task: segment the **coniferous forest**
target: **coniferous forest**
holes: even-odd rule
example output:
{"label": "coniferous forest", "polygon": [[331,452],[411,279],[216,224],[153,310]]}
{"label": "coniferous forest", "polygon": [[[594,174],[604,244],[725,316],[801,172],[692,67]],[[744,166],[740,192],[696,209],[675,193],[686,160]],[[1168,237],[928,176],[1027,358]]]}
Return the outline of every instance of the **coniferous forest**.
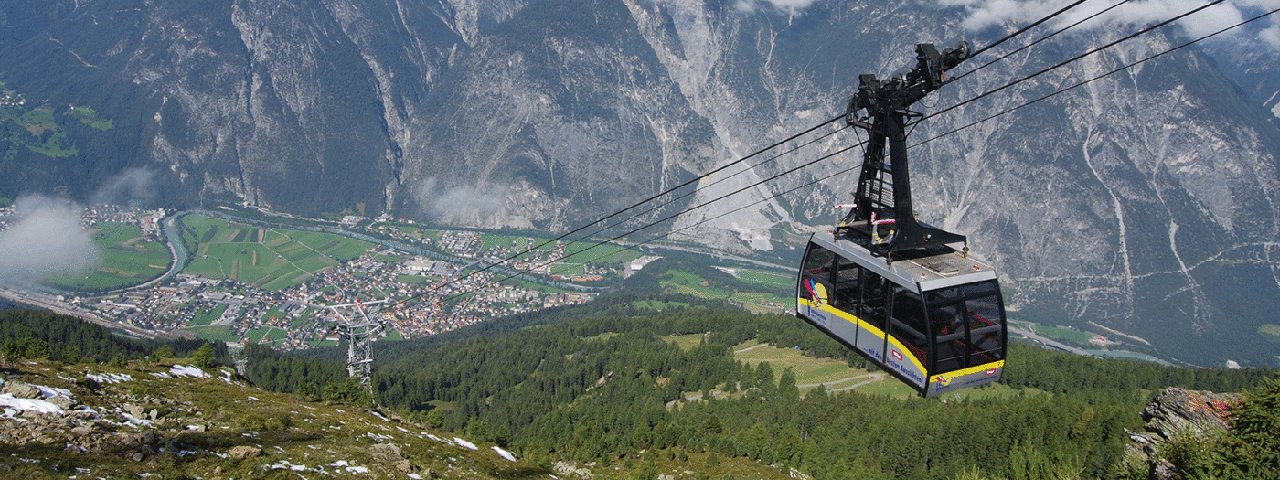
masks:
{"label": "coniferous forest", "polygon": [[[1240,391],[1263,386],[1275,371],[1178,368],[1143,362],[1086,358],[1014,343],[1003,384],[1016,390],[999,396],[924,400],[849,392],[828,394],[821,386],[802,396],[791,371],[776,372],[768,362],[753,366],[734,360],[732,347],[748,340],[799,349],[808,355],[846,359],[852,366],[867,367],[861,359],[796,317],[750,314],[724,306],[679,296],[636,296],[614,294],[580,307],[513,317],[427,339],[377,344],[374,392],[381,405],[401,411],[431,426],[464,433],[505,446],[534,461],[625,462],[639,455],[661,455],[677,461],[694,452],[717,458],[742,458],[810,473],[817,478],[955,478],[959,477],[1046,478],[1112,478],[1130,473],[1122,459],[1129,431],[1142,431],[1141,410],[1156,391],[1172,386],[1219,391]],[[343,377],[338,350],[300,356],[253,349],[249,376],[261,386],[289,391],[322,392]],[[705,333],[699,345],[683,350],[665,336]],[[690,393],[702,392],[701,400],[686,401]]]}

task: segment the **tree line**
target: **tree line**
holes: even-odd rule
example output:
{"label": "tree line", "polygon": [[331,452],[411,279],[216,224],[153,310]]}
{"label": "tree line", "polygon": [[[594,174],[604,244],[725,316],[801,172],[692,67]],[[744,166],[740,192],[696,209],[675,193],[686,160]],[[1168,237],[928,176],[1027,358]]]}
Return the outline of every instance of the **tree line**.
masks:
{"label": "tree line", "polygon": [[[732,347],[752,339],[812,355],[842,359],[854,366],[870,367],[838,343],[795,317],[749,314],[725,305],[679,296],[609,294],[583,306],[506,318],[437,337],[375,346],[374,392],[380,404],[400,410],[430,425],[498,443],[536,461],[612,462],[641,451],[678,458],[696,451],[796,468],[822,478],[952,477],[975,473],[1013,478],[1036,478],[1061,474],[1076,477],[1115,477],[1129,431],[1142,429],[1139,413],[1153,392],[1168,385],[1232,392],[1261,385],[1275,371],[1177,368],[1136,361],[1086,358],[1019,344],[1011,346],[1004,384],[1021,391],[999,398],[963,400],[898,399],[853,392],[828,394],[821,387],[801,397],[794,375],[765,363],[754,366],[733,359]],[[342,372],[333,350],[319,354],[271,356],[275,373],[250,375],[264,387],[295,391],[310,380],[312,388],[335,381]],[[704,334],[698,345],[684,351],[664,336]],[[639,306],[641,298],[684,307],[658,312]],[[702,401],[684,401],[700,392]]]}

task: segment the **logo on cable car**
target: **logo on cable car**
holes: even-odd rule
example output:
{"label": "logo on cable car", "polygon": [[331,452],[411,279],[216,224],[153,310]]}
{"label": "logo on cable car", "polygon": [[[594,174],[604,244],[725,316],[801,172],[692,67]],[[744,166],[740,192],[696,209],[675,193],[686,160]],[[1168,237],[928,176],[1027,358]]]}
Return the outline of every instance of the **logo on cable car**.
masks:
{"label": "logo on cable car", "polygon": [[896,349],[892,349],[890,353],[893,358],[900,361],[904,359],[903,355],[898,351]]}
{"label": "logo on cable car", "polygon": [[997,371],[998,370],[994,368],[984,371],[985,375],[990,376],[995,375]]}
{"label": "logo on cable car", "polygon": [[935,381],[939,383],[943,387],[947,386],[952,379],[944,374],[940,374],[935,377]]}
{"label": "logo on cable car", "polygon": [[819,305],[827,304],[827,293],[825,285],[821,283],[819,283],[812,279],[807,279],[805,283],[806,290],[812,300]]}

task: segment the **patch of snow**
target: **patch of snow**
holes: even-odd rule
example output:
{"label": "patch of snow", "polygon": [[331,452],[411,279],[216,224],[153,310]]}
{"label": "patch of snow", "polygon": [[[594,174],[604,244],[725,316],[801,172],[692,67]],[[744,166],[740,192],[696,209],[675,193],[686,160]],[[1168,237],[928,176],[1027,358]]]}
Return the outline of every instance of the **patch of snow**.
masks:
{"label": "patch of snow", "polygon": [[383,415],[379,412],[375,410],[370,412],[376,417],[380,419],[385,422],[390,420],[388,418]]}
{"label": "patch of snow", "polygon": [[248,400],[259,401],[259,399],[255,397],[251,396],[248,396],[246,397]]}
{"label": "patch of snow", "polygon": [[328,465],[334,467],[344,467],[349,465],[348,461],[343,460],[339,460],[335,462]]}
{"label": "patch of snow", "polygon": [[414,473],[410,473],[407,477],[413,480],[421,480],[423,477],[419,474]]}
{"label": "patch of snow", "polygon": [[125,412],[121,412],[121,414],[126,420],[127,424],[136,428],[143,426],[149,426],[153,423],[149,420],[137,418],[130,414]]}
{"label": "patch of snow", "polygon": [[493,446],[492,448],[497,454],[511,462],[515,462],[517,461],[515,456],[509,452],[497,446]]}
{"label": "patch of snow", "polygon": [[62,395],[68,397],[72,397],[71,393],[68,389],[54,388],[38,385],[31,385],[36,388],[44,399],[49,399],[59,395]]}
{"label": "patch of snow", "polygon": [[199,368],[192,366],[174,365],[170,370],[170,374],[177,377],[209,378],[208,374]]}
{"label": "patch of snow", "polygon": [[453,437],[453,441],[458,445],[469,449],[474,451],[478,449],[474,443],[467,441],[457,437]]}
{"label": "patch of snow", "polygon": [[166,379],[171,378],[173,377],[168,374],[163,372],[153,372],[149,374],[157,378],[164,378]]}
{"label": "patch of snow", "polygon": [[105,373],[100,374],[86,374],[85,377],[100,384],[105,384],[122,383],[135,380],[132,376],[127,374]]}
{"label": "patch of snow", "polygon": [[0,406],[5,407],[5,417],[11,417],[9,409],[24,411],[35,411],[41,413],[60,413],[65,410],[45,400],[27,399],[20,399],[16,398],[11,394],[0,394]]}
{"label": "patch of snow", "polygon": [[365,474],[369,473],[369,468],[362,466],[350,466],[345,468],[348,473],[355,474]]}
{"label": "patch of snow", "polygon": [[394,427],[399,431],[403,433],[409,433],[408,430],[398,426]]}

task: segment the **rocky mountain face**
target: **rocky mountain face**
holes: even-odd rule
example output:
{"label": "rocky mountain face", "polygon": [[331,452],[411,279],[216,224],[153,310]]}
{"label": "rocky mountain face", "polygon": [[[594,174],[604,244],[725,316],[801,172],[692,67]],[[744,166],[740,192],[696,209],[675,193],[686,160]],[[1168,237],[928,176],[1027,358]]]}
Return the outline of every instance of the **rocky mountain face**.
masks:
{"label": "rocky mountain face", "polygon": [[[859,73],[891,74],[909,65],[916,42],[991,41],[1000,31],[974,33],[961,28],[962,9],[912,1],[868,2],[816,1],[801,7],[777,7],[774,2],[380,0],[373,2],[330,0],[309,3],[251,0],[184,5],[142,0],[103,2],[18,0],[0,7],[0,78],[33,102],[48,102],[56,117],[66,104],[90,106],[114,122],[114,130],[76,136],[81,154],[54,158],[17,148],[0,161],[0,193],[63,187],[74,196],[89,197],[103,178],[131,168],[152,172],[157,196],[172,204],[244,203],[297,212],[382,211],[468,226],[564,229],[612,211],[840,113]],[[1145,337],[1164,352],[1197,365],[1234,359],[1246,364],[1275,363],[1274,346],[1259,325],[1275,322],[1280,303],[1280,211],[1278,207],[1280,131],[1261,92],[1274,88],[1274,68],[1238,68],[1212,54],[1212,49],[1181,52],[912,150],[917,207],[923,219],[969,235],[974,250],[1000,267],[1014,316],[1049,323],[1095,322]],[[674,226],[685,227],[753,202],[761,202],[677,236],[736,251],[788,250],[799,233],[830,222],[833,205],[849,197],[856,174],[839,175],[773,200],[766,198],[858,164],[856,150],[681,217]],[[920,141],[1182,42],[1177,29],[1143,37],[919,125],[911,139]],[[1109,28],[1065,36],[1003,61],[937,92],[917,108],[934,112],[1125,33]],[[710,187],[652,214],[650,218],[736,190],[859,140],[850,130],[734,175],[737,167],[702,182]]]}

